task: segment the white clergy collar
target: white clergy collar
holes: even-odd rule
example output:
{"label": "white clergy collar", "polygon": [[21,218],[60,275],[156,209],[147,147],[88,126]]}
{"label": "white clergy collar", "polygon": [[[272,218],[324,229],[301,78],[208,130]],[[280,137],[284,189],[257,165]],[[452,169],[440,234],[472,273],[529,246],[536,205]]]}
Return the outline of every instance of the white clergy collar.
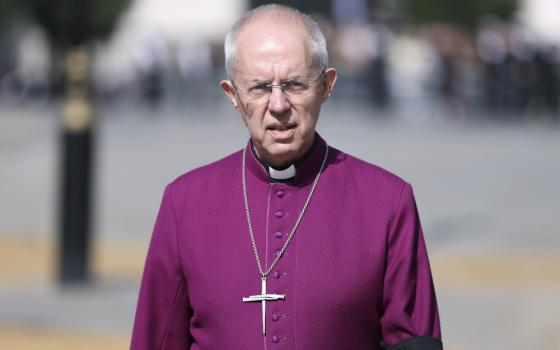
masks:
{"label": "white clergy collar", "polygon": [[[307,150],[305,154],[288,167],[284,169],[279,170],[275,169],[265,162],[260,159],[256,154],[252,140],[250,140],[250,149],[253,156],[252,158],[256,160],[257,162],[268,176],[268,180],[274,182],[289,182],[294,181],[298,171],[298,167],[304,163],[307,160],[315,153],[316,147],[320,139],[323,144],[324,142],[317,133],[314,141],[310,148]],[[303,171],[305,172],[305,168]]]}
{"label": "white clergy collar", "polygon": [[286,180],[295,177],[296,173],[296,169],[294,164],[291,164],[288,168],[281,170],[274,169],[273,167],[269,166],[268,165],[268,170],[270,178],[276,180]]}

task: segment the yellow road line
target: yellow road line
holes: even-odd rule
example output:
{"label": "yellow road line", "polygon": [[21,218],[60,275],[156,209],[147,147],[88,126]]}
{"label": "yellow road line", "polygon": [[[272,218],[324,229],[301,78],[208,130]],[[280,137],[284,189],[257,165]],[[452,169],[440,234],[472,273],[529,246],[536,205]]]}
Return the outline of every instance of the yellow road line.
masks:
{"label": "yellow road line", "polygon": [[[14,286],[32,283],[50,283],[55,279],[57,262],[56,249],[52,244],[36,240],[26,239],[4,238],[0,237],[0,282],[4,285],[10,285]],[[142,244],[124,244],[109,247],[95,246],[92,253],[92,271],[95,277],[113,279],[123,278],[128,279],[137,279],[141,274],[143,268],[146,252],[146,246]]]}
{"label": "yellow road line", "polygon": [[126,335],[114,335],[87,333],[83,333],[66,330],[54,330],[34,328],[21,328],[9,326],[4,326],[0,324],[0,348],[8,350],[74,350],[78,349],[83,350],[120,350],[129,348],[130,337]]}
{"label": "yellow road line", "polygon": [[432,272],[437,284],[441,286],[456,286],[481,287],[486,286],[539,287],[537,288],[548,287],[560,288],[560,258],[550,253],[534,252],[497,252],[491,255],[478,253],[468,254],[431,254],[430,258],[432,267]]}
{"label": "yellow road line", "polygon": [[[472,287],[495,286],[520,286],[531,285],[539,287],[560,287],[560,257],[542,252],[521,252],[504,251],[491,254],[474,253],[470,254],[432,253],[430,256],[433,275],[438,286],[467,286]],[[41,282],[48,283],[54,280],[56,269],[56,251],[51,244],[35,240],[11,238],[7,239],[0,236],[0,280],[3,285],[14,285]],[[147,243],[133,242],[129,244],[119,242],[109,246],[95,246],[92,258],[93,272],[96,277],[114,279],[139,279],[143,268]]]}

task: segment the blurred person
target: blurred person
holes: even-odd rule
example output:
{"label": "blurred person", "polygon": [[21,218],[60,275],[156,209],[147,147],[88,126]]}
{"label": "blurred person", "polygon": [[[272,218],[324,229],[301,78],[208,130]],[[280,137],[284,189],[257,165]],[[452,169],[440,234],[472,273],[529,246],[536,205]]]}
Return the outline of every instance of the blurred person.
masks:
{"label": "blurred person", "polygon": [[535,60],[537,54],[537,50],[535,46],[535,38],[529,30],[519,25],[514,25],[510,31],[508,39],[509,53],[507,62],[509,89],[508,104],[513,110],[513,112],[524,112],[529,106],[536,90],[538,82],[538,69]]}
{"label": "blurred person", "polygon": [[50,74],[52,65],[51,60],[51,49],[43,32],[35,25],[26,21],[17,21],[0,36],[0,49],[4,53],[0,59],[0,94],[16,103],[25,103],[33,101],[46,102],[50,98],[51,92]]}
{"label": "blurred person", "polygon": [[476,47],[478,56],[482,62],[484,74],[483,73],[484,103],[489,110],[494,112],[501,111],[506,103],[507,79],[508,73],[506,67],[506,62],[508,51],[506,40],[502,31],[500,23],[495,18],[486,18],[483,22],[476,38]]}
{"label": "blurred person", "polygon": [[[337,42],[335,47],[338,51],[336,56],[348,77],[349,83],[354,84],[357,91],[364,91],[369,103],[377,107],[387,107],[390,101],[389,80],[387,75],[388,65],[386,60],[391,33],[389,28],[381,23],[373,23],[368,16],[368,5],[365,0],[333,0],[332,5],[332,12],[337,25]],[[355,94],[354,98],[359,99],[366,97]]]}
{"label": "blurred person", "polygon": [[24,97],[30,99],[48,99],[50,92],[49,79],[50,69],[52,65],[50,60],[51,56],[50,47],[47,39],[44,33],[38,28],[34,26],[29,26],[22,34],[21,38],[18,40],[17,57],[16,73],[21,81],[23,89]]}
{"label": "blurred person", "polygon": [[186,88],[186,95],[194,102],[207,102],[204,100],[208,99],[208,83],[212,76],[212,54],[210,46],[208,42],[187,40],[179,43],[176,55],[176,59],[178,68]]}
{"label": "blurred person", "polygon": [[459,58],[461,47],[461,35],[456,28],[450,25],[440,24],[432,26],[430,34],[433,47],[437,56],[435,74],[436,91],[443,102],[443,106],[454,116],[460,115],[463,111],[465,105],[461,88],[461,73],[459,67]]}
{"label": "blurred person", "polygon": [[553,112],[559,112],[560,102],[560,49],[554,45],[548,45],[540,49],[535,60],[538,71],[539,81],[538,80],[537,93],[541,103],[549,110]]}
{"label": "blurred person", "polygon": [[161,38],[155,33],[148,33],[137,49],[134,53],[134,58],[139,71],[140,83],[143,97],[150,107],[157,107],[161,100],[163,93],[163,77],[164,65],[165,45]]}
{"label": "blurred person", "polygon": [[315,130],[321,107],[330,97],[337,78],[336,70],[329,67],[325,39],[315,21],[295,9],[278,5],[265,5],[248,12],[234,24],[224,40],[227,77],[220,85],[249,130],[250,138],[244,148],[225,158],[182,175],[166,187],[152,237],[142,280],[131,344],[133,350],[152,349],[379,349],[442,350],[438,310],[427,253],[411,186],[396,175],[330,147]]}
{"label": "blurred person", "polygon": [[389,45],[392,35],[391,30],[385,25],[381,23],[371,24],[373,47],[374,49],[371,54],[372,59],[368,71],[368,89],[370,96],[370,101],[375,105],[382,108],[388,107],[391,101],[390,87],[389,83],[387,58],[388,54]]}

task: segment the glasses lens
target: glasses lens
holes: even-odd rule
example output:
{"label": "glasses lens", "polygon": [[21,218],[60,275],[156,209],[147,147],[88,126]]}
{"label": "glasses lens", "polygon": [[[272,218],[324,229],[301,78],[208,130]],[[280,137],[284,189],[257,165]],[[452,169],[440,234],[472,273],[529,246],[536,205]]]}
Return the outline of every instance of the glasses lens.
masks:
{"label": "glasses lens", "polygon": [[294,80],[292,81],[288,81],[282,84],[283,90],[284,92],[288,94],[295,95],[303,93],[309,90],[309,83],[304,81],[300,81]]}
{"label": "glasses lens", "polygon": [[324,72],[321,72],[317,78],[305,78],[288,80],[284,81],[279,84],[265,83],[258,83],[246,86],[239,86],[238,89],[242,91],[250,98],[254,100],[260,100],[268,97],[274,88],[280,88],[287,97],[294,98],[305,96],[312,92],[312,85],[320,80]]}
{"label": "glasses lens", "polygon": [[246,90],[247,94],[251,97],[258,98],[262,97],[270,93],[273,87],[269,84],[260,83],[255,85],[249,86]]}

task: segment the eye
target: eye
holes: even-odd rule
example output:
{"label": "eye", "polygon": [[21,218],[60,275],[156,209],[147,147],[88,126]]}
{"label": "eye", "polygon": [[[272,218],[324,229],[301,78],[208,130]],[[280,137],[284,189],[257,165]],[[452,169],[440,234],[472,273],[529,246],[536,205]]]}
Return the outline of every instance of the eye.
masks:
{"label": "eye", "polygon": [[269,92],[271,89],[270,84],[262,83],[260,83],[249,87],[248,92],[251,94],[256,94],[254,95],[263,94]]}
{"label": "eye", "polygon": [[288,92],[299,92],[303,91],[307,89],[307,85],[304,83],[300,81],[294,80],[289,80],[291,81],[287,81],[282,84],[284,90]]}

